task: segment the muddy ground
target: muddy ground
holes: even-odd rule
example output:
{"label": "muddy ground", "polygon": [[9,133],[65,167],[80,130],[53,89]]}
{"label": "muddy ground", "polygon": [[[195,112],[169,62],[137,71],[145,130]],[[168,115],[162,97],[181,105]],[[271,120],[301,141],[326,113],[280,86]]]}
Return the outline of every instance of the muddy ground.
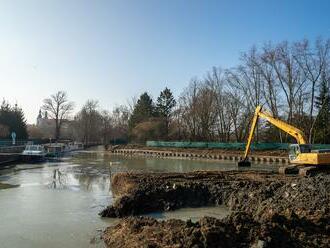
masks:
{"label": "muddy ground", "polygon": [[102,211],[100,215],[104,217],[121,217],[134,216],[154,211],[168,211],[184,207],[193,207],[226,204],[232,213],[222,220],[206,217],[195,223],[178,220],[158,221],[149,217],[132,217],[124,218],[118,225],[108,228],[102,237],[108,247],[329,247],[330,241],[330,175],[325,174],[307,178],[282,176],[276,174],[256,172],[205,172],[148,174],[132,173],[116,174],[111,182],[117,199],[115,203]]}

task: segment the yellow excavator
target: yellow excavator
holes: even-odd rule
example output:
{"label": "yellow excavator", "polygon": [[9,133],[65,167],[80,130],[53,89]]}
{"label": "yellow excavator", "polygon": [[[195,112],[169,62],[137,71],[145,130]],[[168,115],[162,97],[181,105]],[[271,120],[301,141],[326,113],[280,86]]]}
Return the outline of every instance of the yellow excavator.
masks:
{"label": "yellow excavator", "polygon": [[278,170],[281,174],[285,174],[298,173],[303,176],[309,175],[316,171],[323,170],[330,170],[330,149],[318,150],[312,150],[311,144],[307,144],[307,140],[303,132],[299,129],[283,121],[279,120],[275,118],[270,114],[262,110],[262,106],[257,106],[252,122],[250,131],[245,151],[244,156],[242,160],[238,162],[238,166],[250,166],[251,164],[248,160],[249,153],[251,144],[257,124],[259,117],[266,120],[278,128],[292,136],[297,140],[297,144],[291,144],[289,147],[289,161],[291,165],[282,167]]}

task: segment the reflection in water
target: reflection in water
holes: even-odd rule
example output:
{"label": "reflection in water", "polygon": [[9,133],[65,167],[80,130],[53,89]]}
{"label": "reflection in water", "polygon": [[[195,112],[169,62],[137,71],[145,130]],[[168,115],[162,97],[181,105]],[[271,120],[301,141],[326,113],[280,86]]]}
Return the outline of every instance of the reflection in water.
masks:
{"label": "reflection in water", "polygon": [[88,191],[92,191],[96,189],[100,191],[104,191],[109,192],[110,190],[110,180],[108,176],[104,175],[98,175],[78,174],[73,174],[74,178],[79,182],[80,187],[83,187],[83,190]]}
{"label": "reflection in water", "polygon": [[78,189],[83,190],[88,192],[95,191],[110,192],[110,179],[109,175],[104,174],[99,171],[89,167],[79,166],[65,169],[53,169],[51,177],[51,181],[49,184],[50,188],[57,189]]}
{"label": "reflection in water", "polygon": [[54,169],[53,172],[52,179],[52,183],[51,181],[50,187],[55,189],[60,188],[64,188],[66,184],[66,175],[63,173],[58,169]]}

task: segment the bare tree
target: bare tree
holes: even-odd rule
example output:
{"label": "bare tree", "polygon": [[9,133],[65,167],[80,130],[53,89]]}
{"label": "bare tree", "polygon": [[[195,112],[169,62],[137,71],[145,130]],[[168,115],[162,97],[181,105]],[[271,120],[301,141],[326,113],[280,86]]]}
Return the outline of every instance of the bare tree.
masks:
{"label": "bare tree", "polygon": [[228,106],[228,113],[229,113],[226,119],[231,119],[232,124],[234,129],[234,133],[235,139],[237,142],[241,142],[246,134],[248,130],[248,128],[246,128],[246,118],[247,120],[250,113],[247,110],[246,105],[245,107],[243,103],[244,101],[244,96],[241,96],[238,91],[227,92],[226,102]]}
{"label": "bare tree", "polygon": [[270,51],[270,62],[274,69],[276,76],[276,80],[278,80],[281,89],[284,94],[287,106],[287,113],[288,111],[287,120],[291,124],[294,113],[296,107],[298,102],[296,100],[298,95],[301,91],[306,83],[306,79],[298,63],[295,61],[293,52],[288,42],[283,42],[277,46]]}
{"label": "bare tree", "polygon": [[303,71],[306,78],[310,84],[311,93],[310,104],[309,118],[310,120],[308,134],[310,144],[312,142],[313,124],[313,111],[315,100],[315,92],[317,84],[326,65],[327,60],[329,55],[330,44],[330,40],[324,41],[321,39],[317,39],[315,45],[315,49],[311,48],[310,44],[308,40],[304,40],[300,42],[295,43],[294,47],[295,51],[294,57],[296,61],[299,65]]}
{"label": "bare tree", "polygon": [[86,102],[80,111],[76,114],[75,118],[75,122],[76,122],[79,133],[78,135],[80,140],[84,142],[85,144],[89,144],[91,142],[100,142],[100,138],[102,130],[102,117],[98,109],[99,109],[98,101],[96,100],[87,100]]}
{"label": "bare tree", "polygon": [[219,140],[222,141],[228,141],[230,137],[232,119],[227,117],[230,116],[229,111],[229,104],[228,99],[229,101],[228,95],[226,91],[226,77],[225,73],[221,68],[213,67],[212,71],[208,72],[205,81],[206,85],[212,89],[213,93],[213,100],[215,105],[214,108],[213,118],[214,118],[213,122],[215,122]]}
{"label": "bare tree", "polygon": [[200,137],[204,140],[211,141],[209,140],[214,140],[214,136],[215,134],[214,129],[216,122],[217,117],[216,104],[216,96],[215,92],[212,88],[205,84],[202,84],[198,92],[197,111],[196,113],[198,121],[198,125],[199,137]]}
{"label": "bare tree", "polygon": [[111,136],[113,129],[111,123],[112,125],[112,117],[108,110],[102,110],[100,114],[101,124],[101,131],[102,137],[101,137],[103,144],[107,145],[108,144],[110,143]]}
{"label": "bare tree", "polygon": [[[243,53],[241,57],[241,64],[237,67],[233,69],[227,71],[227,79],[229,84],[234,91],[239,92],[245,98],[243,102],[245,106],[247,112],[252,112],[259,105],[264,105],[265,99],[263,93],[263,82],[262,74],[260,70],[259,61],[259,55],[256,47],[252,47],[247,53]],[[259,129],[257,125],[256,134],[256,139],[259,140]]]}
{"label": "bare tree", "polygon": [[279,102],[280,98],[278,97],[279,89],[279,85],[277,79],[276,81],[276,77],[274,69],[271,63],[272,55],[272,49],[270,44],[265,44],[262,50],[262,52],[259,56],[258,60],[255,60],[253,63],[258,67],[262,77],[263,82],[262,87],[262,93],[264,97],[265,101],[265,102],[271,111],[274,116],[277,117],[279,116]]}
{"label": "bare tree", "polygon": [[130,115],[130,111],[129,111],[128,107],[124,106],[125,105],[121,105],[119,106],[118,106],[113,109],[111,117],[112,127],[113,130],[111,136],[112,140],[116,143],[118,139],[122,142],[127,141],[128,137],[128,123]]}
{"label": "bare tree", "polygon": [[[261,74],[263,82],[262,87],[262,93],[264,97],[266,105],[267,105],[271,112],[274,117],[278,118],[280,114],[280,107],[282,98],[279,97],[280,91],[280,86],[278,81],[276,75],[272,62],[272,57],[274,52],[271,44],[269,43],[263,46],[261,54],[259,55],[259,59],[255,62],[258,67]],[[280,142],[283,142],[281,130],[277,129],[279,136]]]}
{"label": "bare tree", "polygon": [[199,80],[195,78],[196,79],[192,79],[189,85],[182,93],[179,99],[179,110],[180,114],[179,115],[182,119],[181,123],[183,127],[182,126],[183,135],[187,137],[191,140],[196,140],[198,136],[198,119],[196,114],[197,110],[198,103],[197,102],[198,96],[197,98],[198,90],[198,85],[200,82]]}
{"label": "bare tree", "polygon": [[181,118],[181,121],[176,121],[176,123],[181,125],[180,131],[182,130],[183,135],[190,140],[201,140],[206,141],[215,140],[216,132],[220,126],[217,125],[218,117],[217,105],[216,84],[216,79],[209,75],[206,79],[202,80],[196,79],[192,79],[192,80],[188,88],[186,88],[179,98],[179,106],[178,113],[176,110],[176,119]]}
{"label": "bare tree", "polygon": [[250,108],[255,109],[257,105],[262,105],[264,102],[264,98],[262,93],[263,85],[262,74],[258,65],[258,61],[259,57],[256,47],[252,47],[248,53],[244,53],[241,58],[241,64],[236,68],[232,70],[228,70],[227,73],[229,81],[231,84],[231,86],[241,91],[241,92],[246,98],[247,103]]}
{"label": "bare tree", "polygon": [[74,107],[74,103],[68,100],[67,93],[63,91],[58,91],[58,92],[43,100],[44,105],[43,103],[42,109],[43,109],[49,113],[51,118],[55,119],[55,138],[57,141],[60,137],[60,135],[61,127],[63,123],[68,117]]}

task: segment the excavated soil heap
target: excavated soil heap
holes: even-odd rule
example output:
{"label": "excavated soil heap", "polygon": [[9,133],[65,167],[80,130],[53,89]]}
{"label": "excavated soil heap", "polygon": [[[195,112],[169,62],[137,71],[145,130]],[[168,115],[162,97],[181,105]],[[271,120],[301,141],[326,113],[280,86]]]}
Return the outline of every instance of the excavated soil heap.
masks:
{"label": "excavated soil heap", "polygon": [[185,207],[193,207],[209,205],[226,204],[232,212],[229,216],[221,220],[208,217],[202,218],[199,222],[195,223],[178,220],[158,221],[149,217],[131,217],[124,219],[117,225],[106,230],[103,236],[104,241],[108,247],[329,247],[330,241],[330,196],[330,175],[320,175],[308,178],[282,176],[268,173],[246,172],[190,172],[192,173],[138,174],[118,174],[113,178],[112,185],[114,190],[118,197],[114,205],[107,208],[100,213],[101,216],[114,217],[122,217],[141,214],[154,211],[165,211]]}

